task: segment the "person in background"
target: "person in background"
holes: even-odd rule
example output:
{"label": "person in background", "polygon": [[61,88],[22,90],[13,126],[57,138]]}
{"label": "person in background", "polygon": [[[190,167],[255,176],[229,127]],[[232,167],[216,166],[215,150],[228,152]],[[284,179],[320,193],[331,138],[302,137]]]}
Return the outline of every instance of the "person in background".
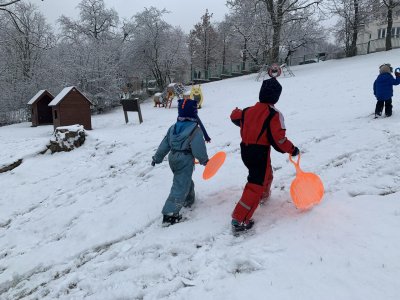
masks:
{"label": "person in background", "polygon": [[247,183],[242,194],[241,198],[237,203],[232,214],[231,226],[234,233],[250,229],[255,222],[251,219],[262,198],[267,199],[270,195],[270,191],[273,178],[270,154],[271,150],[271,146],[277,151],[283,153],[288,153],[294,156],[299,155],[299,149],[293,145],[291,141],[286,138],[285,133],[286,132],[283,116],[274,106],[279,99],[282,89],[282,87],[275,77],[263,82],[259,94],[259,102],[252,106],[242,110],[238,108],[234,109],[230,117],[232,121],[235,125],[240,126],[241,138],[242,140],[240,145],[242,161],[248,169]]}
{"label": "person in background", "polygon": [[194,203],[195,199],[194,183],[192,177],[194,167],[195,159],[197,159],[201,165],[206,165],[208,161],[208,157],[205,142],[210,140],[197,114],[198,101],[190,100],[190,91],[184,94],[183,99],[178,100],[178,115],[177,122],[170,127],[152,159],[152,166],[161,163],[169,152],[168,159],[171,170],[173,173],[173,183],[168,197],[162,210],[163,218],[162,222],[164,226],[172,225],[180,221],[182,217],[179,213],[182,207],[189,207]]}
{"label": "person in background", "polygon": [[395,72],[395,79],[392,74],[393,70],[390,64],[384,64],[379,67],[379,74],[374,82],[373,87],[373,91],[375,96],[377,100],[375,111],[375,119],[382,115],[383,108],[385,107],[385,116],[389,118],[392,114],[392,109],[393,85],[400,85],[400,72]]}

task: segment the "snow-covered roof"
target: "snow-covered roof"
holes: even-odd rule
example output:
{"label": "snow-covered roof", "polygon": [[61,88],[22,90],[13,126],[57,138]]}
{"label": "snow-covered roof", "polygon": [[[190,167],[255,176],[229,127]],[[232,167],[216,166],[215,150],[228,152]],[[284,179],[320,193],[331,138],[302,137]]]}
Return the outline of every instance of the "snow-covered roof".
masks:
{"label": "snow-covered roof", "polygon": [[68,93],[74,89],[76,90],[85,97],[86,100],[93,104],[89,99],[74,86],[64,88],[49,104],[49,106],[55,106],[59,104],[64,98]]}
{"label": "snow-covered roof", "polygon": [[28,105],[32,105],[33,104],[46,92],[50,94],[51,95],[47,90],[41,90],[36,94],[35,94],[28,103]]}

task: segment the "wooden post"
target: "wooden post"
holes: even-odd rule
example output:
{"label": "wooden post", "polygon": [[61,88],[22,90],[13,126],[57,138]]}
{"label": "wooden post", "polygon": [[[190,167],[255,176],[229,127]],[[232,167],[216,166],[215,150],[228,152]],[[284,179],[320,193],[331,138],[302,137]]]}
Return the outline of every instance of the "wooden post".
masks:
{"label": "wooden post", "polygon": [[140,124],[144,121],[143,120],[141,110],[139,103],[139,99],[137,99],[137,110],[139,118]]}

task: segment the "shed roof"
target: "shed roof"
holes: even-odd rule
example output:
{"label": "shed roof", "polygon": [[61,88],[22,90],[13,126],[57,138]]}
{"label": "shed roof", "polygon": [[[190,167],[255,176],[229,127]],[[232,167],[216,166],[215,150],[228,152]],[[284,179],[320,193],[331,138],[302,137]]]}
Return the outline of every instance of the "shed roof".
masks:
{"label": "shed roof", "polygon": [[36,94],[35,94],[27,104],[30,105],[34,104],[44,93],[47,93],[51,95],[51,96],[53,95],[46,90],[41,90]]}
{"label": "shed roof", "polygon": [[93,102],[91,101],[82,93],[74,86],[64,88],[49,104],[49,106],[55,106],[59,104],[71,91],[75,89],[75,90],[83,96],[89,103],[93,105]]}

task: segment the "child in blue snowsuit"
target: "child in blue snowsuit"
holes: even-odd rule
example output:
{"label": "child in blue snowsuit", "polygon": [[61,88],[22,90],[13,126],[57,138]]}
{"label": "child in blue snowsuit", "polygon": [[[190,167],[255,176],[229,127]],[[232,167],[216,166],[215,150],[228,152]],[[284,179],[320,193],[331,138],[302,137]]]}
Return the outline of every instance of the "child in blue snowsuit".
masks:
{"label": "child in blue snowsuit", "polygon": [[197,101],[189,99],[189,95],[186,94],[183,99],[178,100],[178,118],[176,123],[170,127],[166,135],[162,141],[153,157],[152,165],[158,164],[162,162],[165,156],[169,153],[168,158],[170,167],[173,173],[173,183],[168,197],[162,210],[163,218],[163,225],[171,225],[180,221],[182,217],[179,213],[182,207],[189,207],[195,202],[195,197],[194,184],[192,178],[194,167],[195,157],[201,165],[206,165],[208,161],[208,157],[206,149],[205,138],[208,143],[210,140],[197,114]]}
{"label": "child in blue snowsuit", "polygon": [[382,64],[379,69],[379,74],[377,78],[374,82],[373,87],[374,94],[377,100],[375,111],[375,118],[382,115],[383,108],[385,105],[385,113],[386,117],[390,117],[392,114],[392,105],[393,89],[393,85],[400,85],[400,73],[395,72],[396,79],[391,74],[393,70],[390,64]]}

